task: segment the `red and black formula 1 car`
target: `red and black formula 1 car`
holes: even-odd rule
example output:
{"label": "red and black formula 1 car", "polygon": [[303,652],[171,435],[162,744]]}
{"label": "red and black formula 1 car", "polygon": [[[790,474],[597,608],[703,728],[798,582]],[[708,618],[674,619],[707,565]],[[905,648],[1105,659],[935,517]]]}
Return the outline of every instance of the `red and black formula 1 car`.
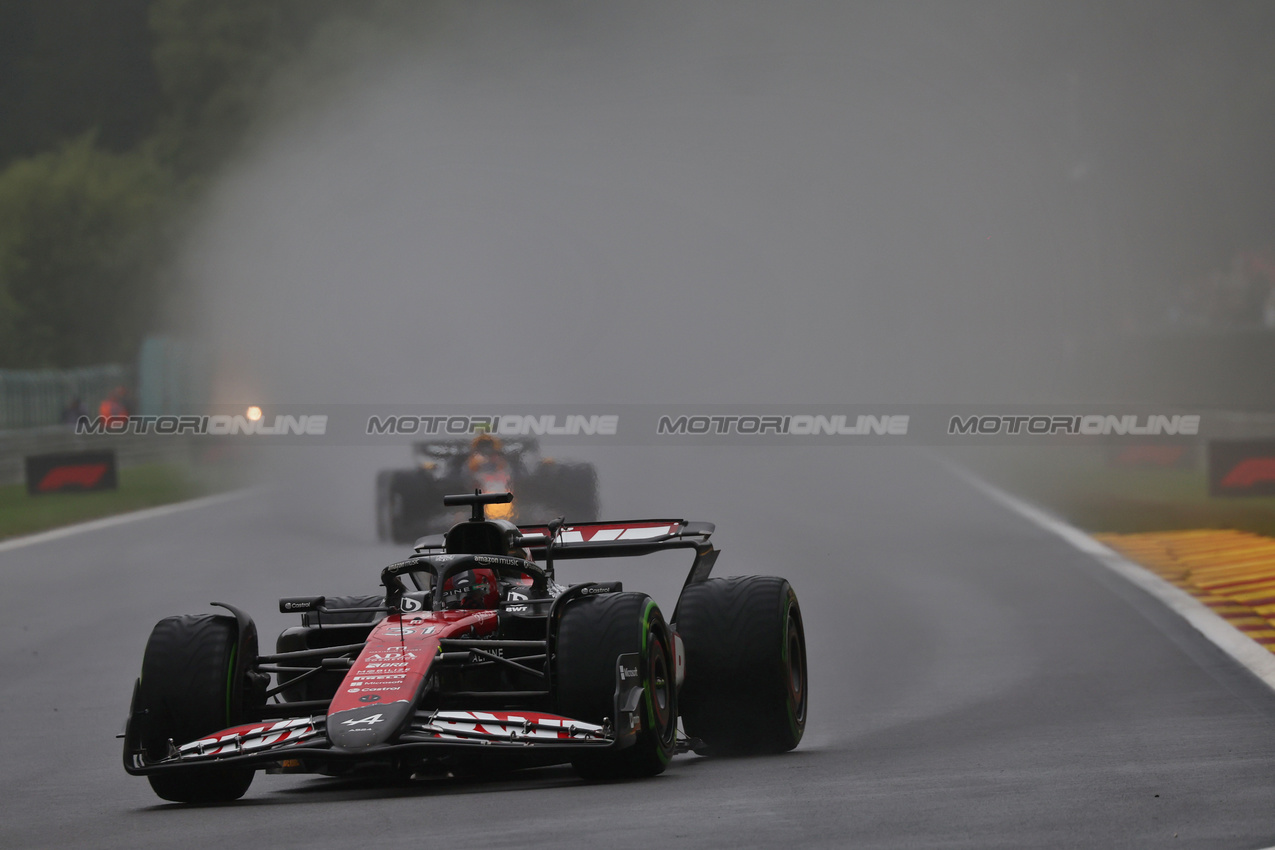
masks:
{"label": "red and black formula 1 car", "polygon": [[[675,753],[730,754],[775,753],[793,749],[803,736],[807,707],[805,642],[800,607],[788,581],[775,577],[708,578],[719,552],[709,541],[714,525],[673,519],[524,526],[485,517],[484,505],[509,503],[508,493],[446,496],[448,506],[469,506],[473,514],[442,535],[419,540],[412,556],[381,570],[384,594],[368,597],[305,597],[280,599],[280,611],[301,613],[303,623],[281,633],[275,653],[260,655],[254,622],[242,611],[161,619],[149,638],[126,726],[123,764],[130,774],[145,775],[160,798],[181,802],[234,801],[246,792],[256,771],[337,775],[370,768],[408,775],[569,763],[586,778],[628,778],[659,774]],[[639,555],[678,548],[693,549],[695,559],[669,623],[649,595],[623,591],[620,582],[591,582],[563,587],[554,580],[554,560]]]}

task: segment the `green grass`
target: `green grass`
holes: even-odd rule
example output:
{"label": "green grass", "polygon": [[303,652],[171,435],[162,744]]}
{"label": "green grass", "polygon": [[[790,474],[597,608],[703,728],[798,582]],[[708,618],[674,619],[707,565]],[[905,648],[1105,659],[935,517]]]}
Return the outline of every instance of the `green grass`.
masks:
{"label": "green grass", "polygon": [[117,490],[82,493],[54,493],[35,496],[28,495],[24,484],[0,485],[0,539],[37,532],[78,522],[198,497],[216,489],[183,466],[156,464],[120,469],[118,473],[119,486]]}
{"label": "green grass", "polygon": [[1199,469],[1156,468],[1152,467],[1121,468],[1108,465],[1103,453],[1081,449],[1044,449],[1031,452],[1008,449],[961,460],[978,473],[1002,487],[1057,512],[1073,524],[1092,532],[1132,533],[1202,528],[1234,528],[1275,537],[1275,498],[1213,498],[1208,493],[1207,477],[1202,462]]}

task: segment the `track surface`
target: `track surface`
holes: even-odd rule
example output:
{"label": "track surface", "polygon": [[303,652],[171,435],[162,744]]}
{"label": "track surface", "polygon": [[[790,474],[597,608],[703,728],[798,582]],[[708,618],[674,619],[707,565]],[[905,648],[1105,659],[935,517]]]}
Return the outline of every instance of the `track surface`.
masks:
{"label": "track surface", "polygon": [[[7,649],[0,679],[0,846],[122,847],[205,846],[341,847],[457,840],[473,846],[842,846],[873,847],[1180,846],[1246,848],[1275,844],[1275,696],[1178,620],[1067,545],[994,504],[921,452],[715,449],[612,454],[600,462],[607,514],[679,514],[718,522],[719,573],[774,572],[790,576],[802,600],[812,658],[812,716],[804,745],[788,756],[732,761],[679,757],[665,775],[649,781],[590,786],[565,769],[541,770],[483,782],[439,781],[379,788],[326,779],[259,776],[244,803],[229,807],[189,808],[159,804],[144,781],[123,774],[116,740],[149,627],[164,614],[201,610],[212,600],[240,603],[257,617],[266,639],[290,620],[271,611],[278,595],[366,591],[397,550],[370,542],[371,515],[325,515],[317,482],[0,554],[0,643]],[[685,564],[647,559],[565,578],[621,578],[671,609]]]}

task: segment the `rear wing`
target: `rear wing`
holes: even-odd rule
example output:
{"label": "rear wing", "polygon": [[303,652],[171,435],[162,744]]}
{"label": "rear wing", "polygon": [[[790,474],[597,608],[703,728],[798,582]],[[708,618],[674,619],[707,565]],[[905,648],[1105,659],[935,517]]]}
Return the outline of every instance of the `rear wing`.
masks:
{"label": "rear wing", "polygon": [[[428,458],[445,459],[468,456],[472,450],[472,441],[468,439],[444,439],[413,442],[412,446],[415,453]],[[526,454],[536,454],[539,450],[538,442],[532,438],[509,439],[501,439],[501,451],[508,457],[519,457]]]}
{"label": "rear wing", "polygon": [[[676,549],[693,549],[695,556],[686,584],[706,580],[720,551],[708,541],[715,529],[714,523],[688,521],[681,519],[644,519],[567,524],[518,525],[518,529],[528,541],[526,548],[531,558],[552,564],[553,560],[629,557]],[[416,554],[424,554],[445,549],[445,535],[439,534],[420,538],[415,545]]]}
{"label": "rear wing", "polygon": [[[695,548],[706,545],[715,528],[713,523],[691,522],[680,519],[647,519],[639,520],[565,524],[555,530],[549,525],[518,526],[524,536],[541,535],[552,542],[552,557],[556,559],[577,559],[636,556],[673,548]],[[550,543],[533,545],[528,549],[534,557],[542,557],[549,553]]]}

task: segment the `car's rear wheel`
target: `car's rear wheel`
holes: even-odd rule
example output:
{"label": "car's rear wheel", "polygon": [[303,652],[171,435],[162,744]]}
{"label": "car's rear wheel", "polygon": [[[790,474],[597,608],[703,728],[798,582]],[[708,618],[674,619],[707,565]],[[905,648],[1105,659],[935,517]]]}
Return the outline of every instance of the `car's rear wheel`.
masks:
{"label": "car's rear wheel", "polygon": [[745,576],[709,580],[689,585],[678,602],[676,627],[685,644],[686,678],[680,697],[681,715],[686,733],[703,741],[704,746],[696,751],[714,755],[741,755],[784,752],[798,746],[806,724],[808,688],[804,628],[795,592],[785,579],[766,576]]}
{"label": "car's rear wheel", "polygon": [[618,593],[574,600],[566,605],[558,631],[556,648],[557,708],[562,715],[600,725],[608,717],[617,726],[616,690],[618,658],[623,655],[637,654],[640,683],[644,689],[640,709],[642,723],[634,744],[620,750],[583,754],[571,763],[580,774],[591,779],[631,778],[657,775],[665,769],[675,748],[677,712],[671,634],[655,602],[641,593]]}
{"label": "car's rear wheel", "polygon": [[377,473],[375,489],[375,509],[377,540],[383,542],[389,542],[391,538],[391,482],[394,474],[394,470],[382,470]]}
{"label": "car's rear wheel", "polygon": [[413,537],[411,525],[410,513],[415,473],[410,471],[397,471],[391,474],[387,496],[387,508],[389,539],[396,544],[406,543]]}
{"label": "car's rear wheel", "polygon": [[597,520],[599,513],[596,471],[592,465],[583,463],[544,462],[535,471],[520,482],[517,496],[522,506],[520,515],[530,518],[544,513],[565,515],[569,522],[584,522]]}
{"label": "car's rear wheel", "polygon": [[[302,625],[286,628],[276,639],[276,652],[283,653],[320,649],[365,640],[375,624],[385,617],[385,612],[348,611],[344,609],[366,609],[385,605],[384,595],[360,595],[356,596],[326,596],[324,604],[325,613],[307,612],[302,615]],[[279,694],[285,702],[332,700],[344,678],[344,670],[331,670],[314,673],[308,671],[280,672],[277,676],[278,685],[286,686]],[[366,625],[366,630],[316,628],[316,626],[343,626]],[[319,660],[313,658],[301,666],[319,665]]]}
{"label": "car's rear wheel", "polygon": [[444,491],[429,473],[422,470],[393,470],[389,479],[387,495],[387,510],[389,538],[393,543],[410,544],[429,531],[432,518],[437,516]]}
{"label": "car's rear wheel", "polygon": [[[257,654],[255,631],[249,630],[244,646],[239,646],[239,628],[234,617],[215,615],[190,615],[165,618],[156,625],[148,640],[132,713],[139,725],[140,743],[151,761],[168,756],[170,739],[177,747],[242,722],[245,702],[257,697],[258,690],[242,682],[236,688],[236,678],[244,675],[244,662],[251,663]],[[172,768],[147,776],[153,789],[162,799],[185,803],[229,802],[242,797],[253,780],[253,768],[199,766]]]}

